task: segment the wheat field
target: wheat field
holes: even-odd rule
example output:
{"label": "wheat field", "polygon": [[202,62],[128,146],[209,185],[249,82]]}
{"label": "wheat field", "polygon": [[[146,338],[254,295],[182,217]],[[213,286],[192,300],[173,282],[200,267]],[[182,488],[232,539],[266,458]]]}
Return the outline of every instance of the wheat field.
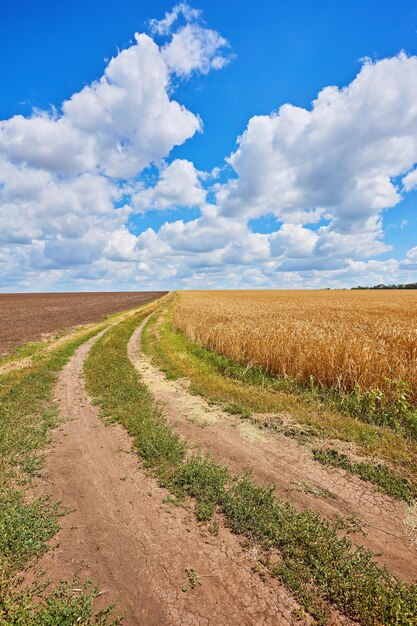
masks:
{"label": "wheat field", "polygon": [[362,390],[379,389],[389,396],[395,392],[393,381],[405,381],[410,385],[413,403],[417,401],[417,291],[377,290],[371,291],[187,291],[179,293],[174,313],[175,323],[191,340],[241,363],[259,366],[270,374],[288,377],[299,382],[309,381],[312,376],[319,385],[350,391],[358,384]]}

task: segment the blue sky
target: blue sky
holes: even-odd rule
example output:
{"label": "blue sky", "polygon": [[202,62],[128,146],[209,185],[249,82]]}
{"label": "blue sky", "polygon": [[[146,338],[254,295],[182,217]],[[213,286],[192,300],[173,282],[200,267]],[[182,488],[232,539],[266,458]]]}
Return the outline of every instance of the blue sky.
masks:
{"label": "blue sky", "polygon": [[[417,194],[413,171],[417,158],[417,122],[410,109],[417,94],[416,54],[417,50],[417,2],[300,2],[261,0],[256,2],[216,1],[177,5],[171,2],[75,2],[14,2],[3,6],[0,28],[0,76],[3,87],[0,108],[0,221],[0,291],[142,288],[265,287],[275,288],[341,286],[417,280],[416,216]],[[143,103],[136,90],[139,82],[143,93],[161,89],[160,96],[183,107],[179,114],[165,108],[159,112],[159,122],[140,114]],[[127,98],[120,110],[113,104],[102,105],[105,92],[90,86],[104,74],[111,58],[119,59],[117,73],[108,80],[114,94],[123,87]],[[79,99],[78,106],[60,107],[85,87],[90,90],[103,121],[81,119],[91,99]],[[312,101],[328,86],[338,87],[337,95],[313,114],[306,128],[302,111],[312,112]],[[132,141],[123,166],[113,160]],[[174,10],[177,18],[168,26],[160,21]],[[133,79],[123,84],[123,62]],[[281,105],[292,104],[292,109],[278,116]],[[135,41],[134,33],[144,33],[148,40]],[[177,36],[181,49],[169,45]],[[120,51],[135,51],[127,60]],[[297,137],[297,151],[291,147],[292,137]],[[386,93],[398,94],[388,103]],[[103,109],[112,119],[104,122]]]}

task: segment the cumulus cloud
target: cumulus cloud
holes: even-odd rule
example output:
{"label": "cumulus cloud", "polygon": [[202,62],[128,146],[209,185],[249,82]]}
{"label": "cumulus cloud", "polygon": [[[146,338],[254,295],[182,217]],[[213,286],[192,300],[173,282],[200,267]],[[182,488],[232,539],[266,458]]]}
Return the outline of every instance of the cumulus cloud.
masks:
{"label": "cumulus cloud", "polygon": [[199,178],[199,174],[191,162],[184,159],[177,159],[162,169],[158,182],[155,186],[142,189],[137,193],[132,195],[132,203],[135,208],[141,211],[156,209],[161,210],[173,207],[192,207],[201,205],[205,202],[206,192],[202,187]]}
{"label": "cumulus cloud", "polygon": [[405,192],[410,191],[417,188],[417,168],[407,174],[403,179],[403,186]]}
{"label": "cumulus cloud", "polygon": [[0,152],[15,162],[61,174],[79,174],[86,171],[119,178],[128,178],[135,175],[152,162],[157,162],[167,155],[175,145],[181,144],[200,130],[199,118],[168,96],[169,70],[158,47],[148,35],[135,35],[136,44],[122,51],[110,61],[101,79],[86,87],[62,104],[62,115],[35,112],[30,118],[16,116],[0,123]]}
{"label": "cumulus cloud", "polygon": [[[18,115],[0,122],[0,241],[5,245],[1,253],[13,258],[13,264],[7,264],[8,271],[14,266],[16,283],[32,270],[62,278],[62,272],[80,277],[82,272],[96,278],[116,269],[125,272],[130,262],[130,273],[140,266],[142,271],[146,266],[138,258],[136,237],[126,228],[131,211],[152,208],[164,209],[174,205],[189,207],[203,203],[206,197],[192,162],[180,159],[168,164],[164,161],[174,147],[183,143],[202,129],[200,118],[173,98],[172,73],[185,75],[193,71],[207,72],[215,63],[218,46],[225,44],[224,38],[196,21],[200,13],[182,2],[160,25],[153,24],[154,30],[169,37],[161,46],[146,34],[136,34],[133,45],[117,54],[108,64],[102,77],[69,98],[60,108],[43,111],[34,110],[28,118]],[[140,180],[141,173],[152,164],[160,167],[160,180],[149,191]],[[178,51],[181,40],[188,51],[183,57],[184,67],[177,53],[168,51],[173,38],[182,34],[173,47]],[[193,28],[171,29],[180,13]],[[168,60],[175,57],[175,70]]]}
{"label": "cumulus cloud", "polygon": [[[393,179],[408,173],[417,160],[417,57],[409,57],[402,53],[396,57],[375,62],[365,61],[357,77],[346,88],[327,87],[321,91],[309,110],[287,104],[274,113],[251,118],[235,152],[229,158],[229,162],[239,177],[218,188],[217,196],[222,215],[254,217],[270,212],[288,223],[295,214],[302,224],[306,209],[323,208],[332,216],[332,229],[341,233],[358,232],[370,218],[380,214],[383,209],[394,206],[401,200],[401,194]],[[404,179],[404,189],[408,190],[415,179],[414,172]]]}
{"label": "cumulus cloud", "polygon": [[187,76],[196,71],[206,74],[212,69],[220,69],[228,63],[230,58],[224,51],[229,43],[215,31],[193,24],[188,24],[175,33],[171,41],[163,47],[162,52],[164,58],[170,71],[180,76]]}
{"label": "cumulus cloud", "polygon": [[162,55],[170,71],[178,76],[185,77],[196,71],[206,74],[212,69],[221,69],[232,59],[228,51],[229,42],[217,32],[204,26],[202,19],[202,12],[189,6],[188,2],[181,2],[173,7],[171,11],[166,13],[164,18],[160,20],[152,19],[150,22],[151,32],[157,35],[167,35],[171,33],[174,25],[182,17],[185,23],[174,32],[170,41],[164,44],[162,48]]}
{"label": "cumulus cloud", "polygon": [[402,261],[401,265],[404,269],[411,270],[417,270],[417,246],[415,246],[407,251],[405,259]]}
{"label": "cumulus cloud", "polygon": [[[193,268],[195,264],[185,256],[191,254],[199,254],[199,267],[212,268],[223,264],[224,275],[229,275],[231,266],[239,273],[246,263],[261,264],[264,280],[271,285],[278,280],[278,274],[293,275],[317,285],[323,280],[334,280],[334,285],[357,278],[361,272],[382,280],[383,272],[392,277],[405,267],[412,269],[415,260],[411,252],[404,261],[378,261],[371,258],[390,251],[391,247],[384,242],[382,211],[399,203],[403,193],[415,187],[416,172],[413,168],[417,160],[417,110],[414,105],[417,95],[417,58],[401,54],[396,57],[376,62],[365,61],[357,77],[345,88],[327,87],[321,91],[309,110],[289,105],[282,106],[275,114],[252,117],[238,144],[238,149],[227,159],[237,176],[222,184],[215,183],[216,205],[211,207],[210,213],[188,223],[180,222],[163,226],[158,233],[153,233],[151,245],[176,259],[183,273],[182,263]],[[277,231],[265,235],[252,234],[247,226],[248,220],[270,214],[282,222]],[[147,248],[147,235],[141,240],[143,254]],[[403,177],[402,188],[398,186],[398,177]]]}

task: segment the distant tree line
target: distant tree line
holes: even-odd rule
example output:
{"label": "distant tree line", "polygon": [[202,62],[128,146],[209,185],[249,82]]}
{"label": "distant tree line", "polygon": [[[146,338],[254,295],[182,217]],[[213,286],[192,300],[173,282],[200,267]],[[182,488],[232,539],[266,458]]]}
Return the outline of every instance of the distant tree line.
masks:
{"label": "distant tree line", "polygon": [[379,285],[369,287],[365,286],[360,286],[354,287],[351,289],[358,290],[381,289],[417,289],[417,283],[410,283],[406,284],[391,284],[393,285],[377,284]]}

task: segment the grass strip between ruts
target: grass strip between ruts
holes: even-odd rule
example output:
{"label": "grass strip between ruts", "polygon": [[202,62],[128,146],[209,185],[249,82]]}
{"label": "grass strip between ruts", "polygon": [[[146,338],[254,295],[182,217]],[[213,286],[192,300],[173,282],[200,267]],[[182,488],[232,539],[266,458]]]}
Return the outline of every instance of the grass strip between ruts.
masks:
{"label": "grass strip between ruts", "polygon": [[201,520],[209,520],[216,510],[220,511],[231,530],[267,547],[278,549],[281,561],[270,570],[290,589],[301,604],[321,623],[326,623],[326,607],[333,605],[342,613],[367,626],[386,625],[410,626],[417,622],[417,587],[397,580],[386,570],[377,565],[369,551],[353,546],[348,538],[338,536],[336,527],[309,511],[298,513],[290,503],[276,500],[272,489],[256,485],[249,476],[233,476],[226,467],[207,456],[187,451],[187,445],[166,421],[146,386],[142,383],[127,355],[128,342],[135,328],[145,318],[142,313],[121,323],[105,335],[95,344],[85,365],[87,388],[101,409],[102,414],[107,420],[121,422],[133,437],[136,448],[148,470],[165,486],[178,496],[190,495],[195,499],[197,517]]}

